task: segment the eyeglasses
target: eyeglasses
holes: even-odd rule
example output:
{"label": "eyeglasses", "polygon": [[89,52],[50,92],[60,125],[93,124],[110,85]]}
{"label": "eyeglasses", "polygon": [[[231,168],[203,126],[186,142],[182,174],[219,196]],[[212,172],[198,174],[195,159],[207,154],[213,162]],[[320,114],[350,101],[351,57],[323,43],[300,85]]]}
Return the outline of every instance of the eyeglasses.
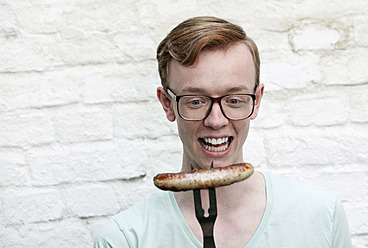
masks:
{"label": "eyeglasses", "polygon": [[211,111],[212,107],[214,103],[219,103],[221,111],[224,116],[230,120],[242,120],[250,117],[254,110],[254,103],[256,98],[255,94],[230,94],[223,96],[214,98],[212,97],[201,95],[184,95],[178,96],[174,93],[167,87],[167,92],[177,103],[178,114],[182,119],[192,121],[199,121],[207,118]]}

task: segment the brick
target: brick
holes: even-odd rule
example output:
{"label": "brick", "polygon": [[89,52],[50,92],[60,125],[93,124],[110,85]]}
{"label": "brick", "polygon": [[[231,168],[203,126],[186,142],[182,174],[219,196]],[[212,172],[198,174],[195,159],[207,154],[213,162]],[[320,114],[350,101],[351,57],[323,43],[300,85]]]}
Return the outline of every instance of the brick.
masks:
{"label": "brick", "polygon": [[365,47],[367,46],[368,34],[368,29],[367,25],[364,24],[366,17],[363,13],[360,15],[355,15],[352,17],[353,21],[351,33],[351,37],[355,45],[361,47]]}
{"label": "brick", "polygon": [[358,48],[354,49],[352,48],[348,50],[335,51],[327,55],[322,57],[321,64],[322,83],[326,85],[354,85],[367,83],[368,75],[368,71],[366,70],[368,63],[368,48]]}
{"label": "brick", "polygon": [[290,101],[289,106],[288,112],[290,113],[292,124],[299,126],[304,126],[315,125],[319,126],[340,125],[346,122],[348,118],[349,114],[349,102],[344,95],[343,91],[340,95],[339,93],[329,96],[324,96],[320,93],[316,98],[315,94],[311,95],[305,94],[301,97],[296,97]]}
{"label": "brick", "polygon": [[301,89],[305,88],[309,86],[313,83],[320,81],[320,73],[319,66],[313,58],[296,58],[292,59],[288,60],[290,61],[280,60],[276,62],[270,61],[264,62],[262,68],[260,77],[262,82],[266,85],[268,91],[272,91],[290,89]]}
{"label": "brick", "polygon": [[30,4],[17,4],[17,16],[24,29],[30,33],[52,33],[60,30],[64,30],[66,26],[85,31],[95,30],[101,32],[105,32],[124,29],[128,29],[132,28],[134,18],[136,13],[134,7],[135,3],[130,2],[112,1],[104,3],[95,0],[78,2],[66,0],[67,1],[57,1],[50,4],[42,2]]}
{"label": "brick", "polygon": [[127,179],[132,179],[144,176],[146,173],[147,168],[151,165],[150,149],[152,149],[149,142],[147,142],[143,139],[139,139],[133,140],[118,140],[114,142],[115,150],[119,159],[119,164],[122,169],[120,174],[120,178]]}
{"label": "brick", "polygon": [[33,145],[40,145],[49,143],[54,141],[54,132],[52,124],[51,117],[47,111],[43,110],[22,110],[19,111],[0,113],[0,146],[29,147]]}
{"label": "brick", "polygon": [[55,137],[57,141],[64,143],[71,143],[92,141],[99,140],[108,140],[112,138],[112,116],[110,107],[106,106],[102,106],[82,107],[77,106],[75,107],[63,108],[56,111],[54,119],[55,133]]}
{"label": "brick", "polygon": [[368,235],[364,234],[360,234],[358,235],[352,235],[352,242],[353,248],[366,248],[367,241],[368,239]]}
{"label": "brick", "polygon": [[7,189],[1,190],[1,192],[3,203],[2,223],[8,225],[14,225],[18,224],[42,222],[60,219],[63,215],[63,203],[60,198],[58,190],[54,189],[44,189],[24,188],[19,189]]}
{"label": "brick", "polygon": [[120,63],[126,63],[130,61],[135,60],[139,61],[149,59],[155,59],[154,54],[152,51],[157,45],[150,35],[146,33],[142,33],[135,31],[131,31],[129,32],[125,32],[116,34],[113,38],[116,45],[118,49],[116,52],[117,60]]}
{"label": "brick", "polygon": [[352,90],[351,95],[354,96],[350,98],[351,111],[350,112],[350,117],[353,122],[362,123],[367,123],[368,121],[368,93],[367,95],[368,90],[368,86],[366,85],[361,85],[363,86],[356,87]]}
{"label": "brick", "polygon": [[247,138],[247,139],[243,147],[243,155],[244,161],[252,164],[255,168],[260,169],[264,169],[264,168],[266,161],[266,156],[267,158],[266,151],[264,145],[264,139],[261,134],[257,129],[252,129],[252,125]]}
{"label": "brick", "polygon": [[[72,39],[68,39],[58,40],[55,37],[55,51],[51,54],[52,60],[59,61],[63,64],[71,64],[75,65],[82,64],[100,64],[107,63],[110,61],[114,61],[115,57],[115,45],[111,41],[111,35],[107,33],[89,33],[85,32],[79,36]],[[95,51],[92,53],[89,51]]]}
{"label": "brick", "polygon": [[[367,207],[361,206],[354,206],[354,204],[350,204],[352,205],[344,205],[344,207],[346,214],[349,218],[348,219],[349,225],[352,235],[365,235],[368,229],[368,225],[366,221],[364,221],[368,218],[368,214]],[[366,195],[365,200],[367,197]]]}
{"label": "brick", "polygon": [[61,193],[63,198],[65,199],[66,207],[66,211],[72,216],[76,216],[86,218],[86,217],[95,216],[110,215],[116,213],[121,209],[115,198],[111,190],[107,186],[103,185],[86,185],[84,186],[74,186],[70,187]]}
{"label": "brick", "polygon": [[[257,29],[259,30],[251,30],[249,31],[245,30],[248,34],[253,40],[257,41],[257,45],[262,56],[262,58],[266,58],[272,54],[276,51],[289,51],[290,49],[288,38],[288,34],[287,31],[275,32],[270,32],[270,30],[264,31],[265,30],[261,30]],[[270,26],[268,26],[268,29],[274,25],[270,23]],[[247,26],[243,27],[247,29]],[[261,64],[261,68],[263,69],[262,66]]]}
{"label": "brick", "polygon": [[18,6],[12,6],[17,9],[17,15],[18,21],[23,29],[30,33],[49,33],[56,32],[60,27],[65,19],[66,15],[65,14],[69,12],[73,9],[73,5],[61,4],[53,3],[55,4],[48,4],[34,3],[32,4],[23,2],[25,3],[19,3]]}
{"label": "brick", "polygon": [[[50,58],[54,52],[56,45],[52,40],[50,41],[46,35],[41,35],[37,37],[37,39],[30,37],[23,37],[16,33],[9,39],[3,41],[0,47],[0,52],[2,55],[2,59],[0,62],[0,71],[8,72],[31,71],[42,71],[49,67],[51,63],[51,60],[55,61],[55,58]],[[60,60],[52,63],[55,65],[60,64]]]}
{"label": "brick", "polygon": [[26,247],[30,248],[47,247],[51,248],[70,247],[92,247],[93,238],[85,226],[78,220],[63,220],[53,222],[32,224],[28,224],[20,226],[10,226],[6,228],[6,232],[4,232],[2,241],[5,240],[6,247],[17,248]]}
{"label": "brick", "polygon": [[16,14],[14,11],[8,4],[2,3],[0,6],[0,14],[3,18],[0,19],[0,40],[7,39],[8,39],[15,36],[16,35],[17,23],[17,19]]}
{"label": "brick", "polygon": [[155,102],[142,104],[143,103],[119,104],[114,104],[114,136],[120,138],[137,139],[135,138],[143,137],[155,139],[161,136],[174,134],[176,127],[175,123],[169,123],[160,104],[157,99]]}
{"label": "brick", "polygon": [[[158,2],[152,3],[150,4],[151,9],[148,9],[150,14],[151,15],[153,19],[152,13],[156,13],[159,15],[166,15],[167,20],[172,20],[181,17],[180,19],[184,19],[189,18],[187,13],[194,13],[197,11],[197,7],[198,3],[195,1],[187,1],[184,3],[173,1],[168,1],[167,4],[159,4]],[[177,23],[176,21],[175,26]]]}
{"label": "brick", "polygon": [[[80,221],[76,220],[62,220],[64,221],[53,223],[48,223],[37,225],[31,226],[29,230],[22,230],[21,234],[30,237],[32,243],[36,244],[35,248],[38,247],[48,247],[52,248],[69,247],[92,247],[93,238],[90,233],[87,229]],[[30,235],[30,231],[34,234]],[[54,231],[56,230],[63,230],[61,231]]]}
{"label": "brick", "polygon": [[102,73],[90,73],[86,75],[85,82],[84,93],[83,91],[85,102],[88,103],[121,102],[121,103],[134,102],[144,102],[151,101],[156,98],[156,90],[157,84],[154,82],[159,82],[157,78],[152,78],[152,76],[138,75],[137,68],[133,68],[128,66],[120,66],[115,70],[123,72],[118,73],[107,70]]}
{"label": "brick", "polygon": [[287,166],[296,168],[306,166],[313,166],[317,167],[321,166],[340,165],[348,165],[361,163],[367,159],[366,151],[367,149],[367,136],[363,133],[351,131],[348,135],[345,131],[337,129],[338,130],[332,130],[328,133],[321,131],[308,130],[308,133],[299,132],[290,130],[285,134],[278,132],[266,136],[266,150],[268,154],[268,160],[271,166],[278,168]]}
{"label": "brick", "polygon": [[1,225],[0,226],[0,240],[1,242],[0,247],[4,248],[8,247],[17,248],[25,247],[20,244],[20,243],[23,238],[19,236],[19,231],[18,227],[8,226],[7,226],[3,224]]}
{"label": "brick", "polygon": [[[90,2],[81,4],[70,3],[40,4],[21,4],[17,7],[17,20],[19,24],[30,36],[23,34],[18,34],[17,39],[6,42],[0,51],[5,55],[6,63],[0,63],[0,70],[11,71],[25,71],[36,70],[41,71],[51,66],[69,64],[105,63],[109,61],[114,61],[116,54],[119,50],[117,50],[113,41],[115,34],[111,33],[110,30],[121,30],[125,27],[130,28],[129,22],[134,19],[134,14],[131,10],[131,5],[122,3],[113,2],[106,4],[102,4],[97,1],[94,4]],[[107,7],[109,11],[104,11]],[[124,12],[124,16],[120,14]]]}
{"label": "brick", "polygon": [[157,139],[150,140],[146,140],[142,145],[142,149],[149,151],[149,157],[145,166],[146,170],[146,176],[147,180],[150,180],[149,184],[151,184],[154,176],[159,173],[174,172],[178,172],[181,170],[182,162],[182,145],[178,136],[178,135],[172,136],[164,136]]}
{"label": "brick", "polygon": [[141,180],[120,181],[116,181],[108,182],[109,187],[111,188],[115,198],[114,198],[118,203],[120,207],[120,212],[136,204],[140,201],[146,196],[158,189],[153,185],[153,179],[147,177],[145,181]]}
{"label": "brick", "polygon": [[72,71],[68,70],[64,70],[60,71],[43,73],[6,74],[0,75],[0,109],[6,111],[23,108],[38,108],[55,106],[75,103],[79,101],[81,86],[79,82],[80,78]]}
{"label": "brick", "polygon": [[24,152],[20,149],[0,149],[0,186],[16,185],[19,186],[25,185],[29,185],[30,180],[29,179],[28,169],[26,165],[25,157]]}
{"label": "brick", "polygon": [[[31,5],[18,9],[18,20],[23,29],[29,32],[30,34],[12,31],[8,31],[7,37],[13,38],[5,40],[0,48],[0,51],[3,55],[3,59],[0,63],[0,71],[14,72],[19,71],[43,71],[49,68],[56,66],[71,64],[96,64],[107,63],[116,59],[116,53],[119,52],[113,40],[114,34],[107,32],[110,28],[107,24],[98,32],[89,30],[91,26],[96,26],[97,20],[104,20],[95,17],[90,18],[89,13],[82,9],[87,6],[81,6],[81,9],[75,9],[70,5],[62,5],[58,6],[48,5]],[[67,20],[68,26],[63,18],[72,16],[73,18]],[[127,23],[122,23],[119,28],[124,27]],[[74,16],[79,10],[83,11]],[[116,18],[118,18],[116,11]]]}
{"label": "brick", "polygon": [[106,180],[124,180],[141,177],[145,175],[145,164],[148,164],[148,159],[145,150],[141,148],[143,141],[117,142],[96,142],[89,144],[77,144],[65,146],[59,146],[55,145],[51,146],[31,149],[27,152],[26,157],[30,170],[33,185],[55,185],[60,183],[73,182],[82,182]]}
{"label": "brick", "polygon": [[[257,25],[267,30],[281,31],[289,28],[293,24],[302,22],[307,19],[311,19],[317,22],[325,23],[326,21],[339,20],[345,17],[349,17],[361,14],[363,10],[367,10],[367,4],[363,1],[353,1],[345,3],[336,1],[331,1],[325,2],[322,7],[319,2],[315,0],[307,1],[302,3],[296,0],[295,1],[279,2],[274,1],[272,2],[257,3],[257,5],[249,9],[252,12],[248,15],[258,15],[263,17],[261,21],[257,22]],[[247,14],[242,12],[243,16]]]}
{"label": "brick", "polygon": [[[265,86],[265,93],[263,97],[261,102],[261,106],[256,119],[251,122],[252,127],[259,129],[259,128],[263,128],[267,129],[280,127],[285,124],[288,117],[287,105],[285,98],[279,95],[272,92],[268,92],[268,86]],[[275,104],[276,101],[279,104]]]}
{"label": "brick", "polygon": [[338,48],[343,48],[347,42],[348,36],[348,27],[344,27],[342,24],[332,21],[325,22],[318,20],[305,19],[298,23],[295,23],[289,34],[289,41],[294,51],[328,50],[332,50]]}

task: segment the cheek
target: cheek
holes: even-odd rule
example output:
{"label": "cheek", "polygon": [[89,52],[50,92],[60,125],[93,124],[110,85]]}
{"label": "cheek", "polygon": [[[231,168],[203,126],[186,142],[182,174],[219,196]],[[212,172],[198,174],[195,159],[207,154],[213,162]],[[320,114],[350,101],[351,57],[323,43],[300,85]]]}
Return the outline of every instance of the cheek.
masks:
{"label": "cheek", "polygon": [[198,124],[197,122],[190,121],[186,121],[180,118],[178,119],[177,120],[177,124],[179,136],[183,143],[187,143],[187,141],[192,139],[196,139],[197,136]]}
{"label": "cheek", "polygon": [[236,131],[239,138],[242,143],[244,143],[248,135],[249,130],[250,126],[250,120],[248,119],[240,121],[234,124],[234,128]]}

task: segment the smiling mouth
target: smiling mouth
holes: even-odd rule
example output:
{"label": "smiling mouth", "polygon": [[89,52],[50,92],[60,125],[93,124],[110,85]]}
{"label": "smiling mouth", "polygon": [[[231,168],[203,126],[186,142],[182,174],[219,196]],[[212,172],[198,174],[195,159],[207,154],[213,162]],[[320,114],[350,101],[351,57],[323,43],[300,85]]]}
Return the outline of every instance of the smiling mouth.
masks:
{"label": "smiling mouth", "polygon": [[228,148],[230,144],[233,139],[233,137],[229,136],[231,137],[215,138],[200,138],[199,140],[203,148],[209,151],[214,152],[219,152],[224,151]]}

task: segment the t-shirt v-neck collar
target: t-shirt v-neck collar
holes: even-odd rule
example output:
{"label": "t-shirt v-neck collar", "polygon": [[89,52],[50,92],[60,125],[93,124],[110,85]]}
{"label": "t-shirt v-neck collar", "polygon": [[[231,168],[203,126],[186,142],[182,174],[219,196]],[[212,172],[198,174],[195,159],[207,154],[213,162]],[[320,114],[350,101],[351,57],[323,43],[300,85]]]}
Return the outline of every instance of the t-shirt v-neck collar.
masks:
{"label": "t-shirt v-neck collar", "polygon": [[[244,248],[250,248],[254,246],[257,242],[263,233],[268,223],[273,205],[273,194],[272,183],[270,177],[267,173],[262,172],[261,174],[264,176],[266,188],[266,207],[260,223],[256,231]],[[190,228],[181,212],[174,195],[173,192],[168,192],[169,200],[171,204],[172,208],[170,210],[176,221],[178,228],[181,228],[191,242],[197,247],[202,247],[202,243],[198,240]]]}

